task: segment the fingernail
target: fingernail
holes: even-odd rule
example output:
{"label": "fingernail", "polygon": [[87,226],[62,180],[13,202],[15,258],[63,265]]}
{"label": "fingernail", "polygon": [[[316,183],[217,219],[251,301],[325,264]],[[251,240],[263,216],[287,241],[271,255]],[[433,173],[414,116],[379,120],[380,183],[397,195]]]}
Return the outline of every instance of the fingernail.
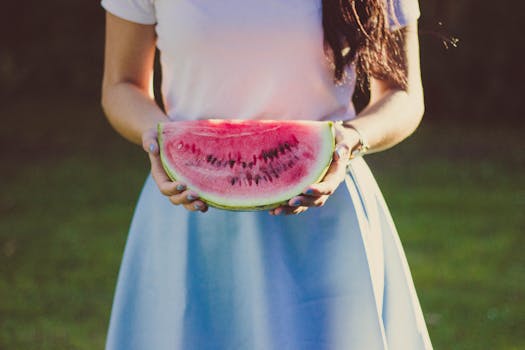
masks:
{"label": "fingernail", "polygon": [[314,191],[311,189],[307,189],[305,192],[305,194],[310,195],[314,194]]}
{"label": "fingernail", "polygon": [[195,203],[194,206],[194,208],[198,210],[202,208],[201,204],[199,203]]}
{"label": "fingernail", "polygon": [[339,158],[340,159],[349,158],[350,149],[347,145],[341,144],[343,145],[338,145],[336,148],[336,153]]}
{"label": "fingernail", "polygon": [[198,198],[194,195],[191,194],[187,196],[187,200],[192,201],[197,199]]}
{"label": "fingernail", "polygon": [[150,143],[149,148],[149,150],[152,154],[155,150],[155,145],[154,143]]}
{"label": "fingernail", "polygon": [[176,186],[176,188],[179,192],[180,191],[184,190],[186,187],[185,185],[179,184]]}
{"label": "fingernail", "polygon": [[301,205],[301,201],[300,200],[296,200],[292,202],[292,206],[296,206],[296,207]]}

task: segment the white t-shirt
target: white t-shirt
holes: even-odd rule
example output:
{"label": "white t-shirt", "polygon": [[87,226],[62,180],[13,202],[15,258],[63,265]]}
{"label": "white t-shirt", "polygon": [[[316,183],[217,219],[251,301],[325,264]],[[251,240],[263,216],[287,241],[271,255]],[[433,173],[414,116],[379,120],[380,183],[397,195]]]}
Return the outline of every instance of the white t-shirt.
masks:
{"label": "white t-shirt", "polygon": [[[143,24],[154,24],[158,38],[157,45],[161,53],[162,79],[162,93],[168,115],[173,120],[212,118],[243,119],[302,119],[309,120],[332,119],[349,119],[356,115],[351,100],[354,89],[355,81],[352,69],[347,70],[347,79],[341,84],[334,84],[333,71],[324,53],[321,5],[322,0],[102,0],[102,5],[108,12],[127,20]],[[394,0],[393,5],[397,20],[392,25],[404,25],[419,18],[418,0]]]}

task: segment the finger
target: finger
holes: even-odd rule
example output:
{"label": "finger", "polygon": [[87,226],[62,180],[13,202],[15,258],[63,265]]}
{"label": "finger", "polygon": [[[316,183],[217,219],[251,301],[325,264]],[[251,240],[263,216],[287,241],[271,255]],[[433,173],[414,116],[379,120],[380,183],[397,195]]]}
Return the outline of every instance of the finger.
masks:
{"label": "finger", "polygon": [[334,159],[329,168],[325,176],[322,181],[316,184],[311,185],[303,192],[312,196],[329,195],[333,194],[335,190],[344,179],[346,172],[346,168],[347,162],[345,156],[338,155],[334,151]]}
{"label": "finger", "polygon": [[281,210],[282,206],[279,206],[279,207],[269,210],[269,214],[273,216],[278,215],[279,211]]}
{"label": "finger", "polygon": [[174,182],[169,178],[164,169],[160,160],[160,156],[149,153],[149,157],[151,165],[151,173],[153,178],[160,190],[163,194],[168,196],[177,194],[186,189],[185,184],[178,182]]}
{"label": "finger", "polygon": [[344,174],[338,174],[340,171],[328,174],[323,181],[316,184],[311,185],[310,188],[315,190],[318,194],[323,195],[332,195],[335,191],[338,186],[344,178]]}
{"label": "finger", "polygon": [[307,207],[291,207],[286,205],[276,208],[271,211],[271,215],[277,215],[275,216],[284,215],[289,215],[302,213],[308,209]]}
{"label": "finger", "polygon": [[337,144],[334,153],[333,160],[336,161],[342,160],[343,161],[348,161],[350,156],[350,148],[348,145],[344,144]]}
{"label": "finger", "polygon": [[304,190],[302,194],[302,196],[309,197],[319,197],[323,195],[317,188],[310,186]]}
{"label": "finger", "polygon": [[208,210],[208,206],[203,202],[199,200],[196,200],[192,202],[187,204],[183,204],[184,208],[190,211],[200,211],[204,213],[205,212]]}
{"label": "finger", "polygon": [[307,203],[309,203],[319,198],[321,196],[297,196],[290,199],[287,204],[290,207],[297,207],[305,205],[308,206]]}
{"label": "finger", "polygon": [[160,192],[166,196],[171,196],[179,194],[186,190],[187,188],[185,185],[180,182],[173,182],[169,179],[168,181],[160,183],[158,187],[159,187]]}
{"label": "finger", "polygon": [[180,182],[171,180],[166,173],[163,166],[159,155],[152,152],[148,153],[151,165],[151,173],[153,178],[157,184],[161,193],[167,196],[170,196],[178,194],[186,189],[186,185]]}
{"label": "finger", "polygon": [[308,207],[303,206],[295,207],[284,206],[281,213],[278,215],[296,215],[305,212],[307,209],[308,211]]}
{"label": "finger", "polygon": [[205,212],[208,210],[208,205],[204,202],[200,200],[197,200],[193,202],[193,207],[197,210],[204,213]]}
{"label": "finger", "polygon": [[[190,191],[186,190],[178,194],[170,196],[169,198],[172,203],[176,205],[181,205],[191,204],[199,198],[198,195]],[[201,200],[199,203],[204,204]]]}
{"label": "finger", "polygon": [[290,200],[289,205],[292,207],[297,207],[301,206],[310,207],[319,207],[324,205],[326,201],[329,197],[328,195],[323,195],[319,196],[303,196],[295,197]]}
{"label": "finger", "polygon": [[344,173],[340,175],[338,174],[333,174],[329,176],[327,175],[323,181],[319,183],[311,185],[310,188],[312,189],[321,196],[326,195],[332,195],[335,191],[340,183],[344,180]]}
{"label": "finger", "polygon": [[280,207],[275,208],[271,210],[270,209],[270,214],[275,216],[280,215],[280,214],[283,210],[283,206],[278,206]]}
{"label": "finger", "polygon": [[151,165],[151,171],[153,176],[158,182],[162,182],[171,181],[165,171],[162,165],[162,163],[159,155],[154,155],[156,154],[148,153]]}
{"label": "finger", "polygon": [[283,212],[286,207],[288,207],[287,202],[285,205],[284,203],[279,206],[269,211],[270,215],[279,215]]}

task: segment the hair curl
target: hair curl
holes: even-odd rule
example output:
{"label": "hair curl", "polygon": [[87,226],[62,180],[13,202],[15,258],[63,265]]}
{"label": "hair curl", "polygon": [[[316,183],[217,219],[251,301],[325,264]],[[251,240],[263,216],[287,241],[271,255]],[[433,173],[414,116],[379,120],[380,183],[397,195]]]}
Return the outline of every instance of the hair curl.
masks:
{"label": "hair curl", "polygon": [[394,13],[392,0],[322,0],[322,16],[325,45],[330,48],[328,55],[332,61],[334,68],[334,80],[339,83],[344,79],[346,67],[355,63],[358,78],[362,81],[370,77],[388,81],[395,88],[407,89],[407,69],[402,44],[402,31],[390,29],[389,15]]}

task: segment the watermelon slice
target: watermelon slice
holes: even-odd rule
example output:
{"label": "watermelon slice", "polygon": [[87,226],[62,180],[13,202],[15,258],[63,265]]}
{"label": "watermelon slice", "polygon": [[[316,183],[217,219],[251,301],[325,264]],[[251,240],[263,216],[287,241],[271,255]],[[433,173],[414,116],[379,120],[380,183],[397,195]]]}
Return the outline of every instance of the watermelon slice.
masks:
{"label": "watermelon slice", "polygon": [[161,160],[166,172],[171,179],[180,181],[199,194],[201,200],[214,207],[231,210],[260,210],[274,208],[286,202],[291,198],[301,193],[307,186],[320,181],[331,163],[335,140],[332,122],[308,121],[232,120],[211,120],[203,120],[160,123],[158,127],[158,136]]}

